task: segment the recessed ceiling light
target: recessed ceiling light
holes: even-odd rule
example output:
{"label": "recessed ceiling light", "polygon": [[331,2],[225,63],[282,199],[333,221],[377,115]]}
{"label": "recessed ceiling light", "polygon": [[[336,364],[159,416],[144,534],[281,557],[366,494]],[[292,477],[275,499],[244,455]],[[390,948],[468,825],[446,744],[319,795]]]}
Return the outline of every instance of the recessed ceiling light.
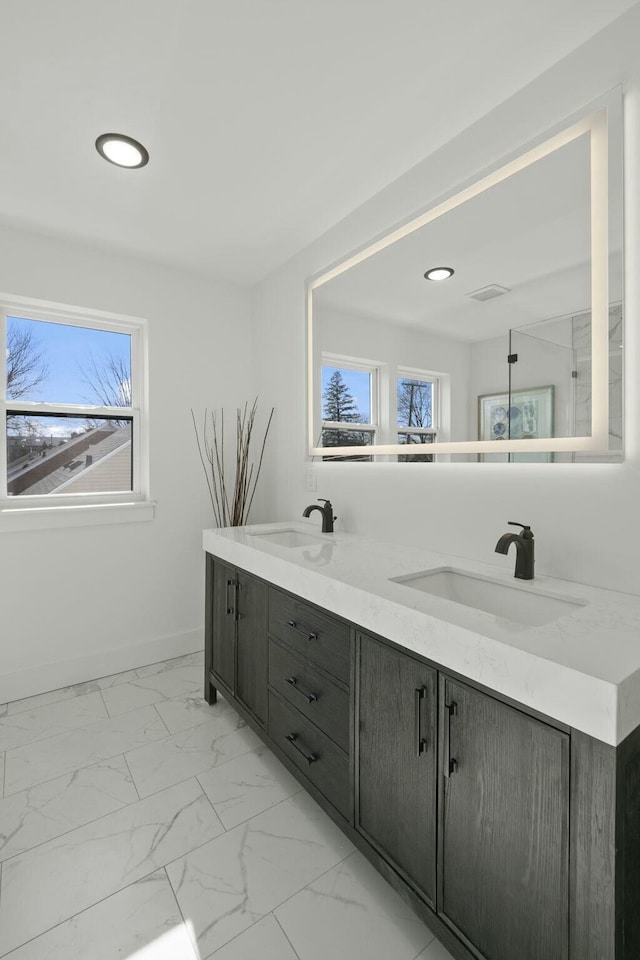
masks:
{"label": "recessed ceiling light", "polygon": [[116,165],[127,168],[137,168],[145,166],[149,160],[149,153],[141,143],[125,135],[112,133],[107,133],[98,137],[95,143],[98,153],[106,160]]}
{"label": "recessed ceiling light", "polygon": [[453,268],[447,267],[437,267],[427,270],[424,275],[424,278],[430,280],[444,280],[450,278],[455,272]]}

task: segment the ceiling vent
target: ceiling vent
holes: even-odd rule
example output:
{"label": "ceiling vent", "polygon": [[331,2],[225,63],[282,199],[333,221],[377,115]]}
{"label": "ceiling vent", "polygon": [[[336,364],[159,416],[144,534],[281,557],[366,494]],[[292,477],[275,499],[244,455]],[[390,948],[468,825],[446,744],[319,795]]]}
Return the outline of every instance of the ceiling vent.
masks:
{"label": "ceiling vent", "polygon": [[497,284],[491,284],[467,294],[466,296],[481,302],[493,299],[501,296],[510,292],[509,289]]}

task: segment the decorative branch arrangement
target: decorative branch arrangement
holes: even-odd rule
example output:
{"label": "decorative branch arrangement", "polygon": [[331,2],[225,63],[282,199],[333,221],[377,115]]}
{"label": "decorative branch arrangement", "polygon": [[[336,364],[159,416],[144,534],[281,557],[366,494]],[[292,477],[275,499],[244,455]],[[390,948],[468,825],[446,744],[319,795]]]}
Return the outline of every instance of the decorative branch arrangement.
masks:
{"label": "decorative branch arrangement", "polygon": [[220,527],[244,525],[248,519],[260,473],[267,439],[274,412],[272,407],[263,437],[257,466],[249,456],[257,410],[257,397],[251,408],[245,403],[244,408],[236,410],[235,474],[232,489],[228,486],[229,478],[225,472],[225,433],[224,410],[205,410],[201,434],[192,408],[191,412],[199,453],[208,487],[216,523]]}

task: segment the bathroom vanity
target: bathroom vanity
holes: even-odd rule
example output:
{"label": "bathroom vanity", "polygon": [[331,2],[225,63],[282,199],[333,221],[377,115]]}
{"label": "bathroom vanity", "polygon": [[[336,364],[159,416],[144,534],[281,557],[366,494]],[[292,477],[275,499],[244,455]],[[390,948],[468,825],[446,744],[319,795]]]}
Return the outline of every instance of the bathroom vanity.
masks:
{"label": "bathroom vanity", "polygon": [[[547,578],[513,585],[511,565],[484,564],[345,534],[320,534],[309,524],[291,523],[206,531],[205,696],[212,703],[222,693],[359,848],[459,960],[638,960],[640,951],[640,717],[640,598]],[[463,601],[448,599],[443,583],[465,579]],[[490,610],[494,595],[508,613],[508,618]]]}

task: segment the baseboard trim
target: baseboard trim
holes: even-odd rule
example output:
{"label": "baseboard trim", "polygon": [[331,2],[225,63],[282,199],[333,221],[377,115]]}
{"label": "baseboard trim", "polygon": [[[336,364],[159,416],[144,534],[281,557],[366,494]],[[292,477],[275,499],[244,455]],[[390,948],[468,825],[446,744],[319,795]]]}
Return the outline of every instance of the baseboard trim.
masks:
{"label": "baseboard trim", "polygon": [[150,641],[110,649],[76,658],[45,664],[33,665],[27,669],[0,675],[0,704],[26,698],[81,682],[89,681],[202,650],[204,629],[200,628],[182,633],[160,637]]}

